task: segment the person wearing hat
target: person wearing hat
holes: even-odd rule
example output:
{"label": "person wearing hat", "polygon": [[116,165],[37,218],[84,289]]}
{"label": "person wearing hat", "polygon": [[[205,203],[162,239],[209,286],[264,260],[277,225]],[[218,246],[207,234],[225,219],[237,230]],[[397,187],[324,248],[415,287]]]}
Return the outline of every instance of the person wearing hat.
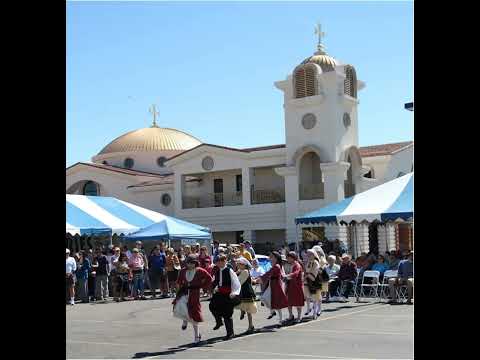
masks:
{"label": "person wearing hat", "polygon": [[[298,261],[298,257],[295,252],[291,251],[286,255],[287,261],[290,265],[290,272],[284,277],[287,281],[286,294],[287,292],[289,317],[288,322],[294,322],[299,323],[301,320],[301,312],[304,305],[305,301],[303,290],[303,271],[302,267]],[[293,311],[293,307],[296,307],[297,311],[297,319],[294,320]]]}
{"label": "person wearing hat", "polygon": [[218,256],[216,265],[218,269],[215,273],[213,283],[212,282],[213,295],[209,305],[210,310],[216,320],[216,324],[213,330],[218,330],[221,326],[225,325],[227,333],[224,340],[227,340],[234,336],[233,323],[232,314],[233,316],[234,306],[237,305],[234,301],[240,293],[241,289],[241,284],[236,274],[231,268],[227,266],[227,256],[222,254]]}
{"label": "person wearing hat", "polygon": [[318,276],[322,270],[320,263],[320,259],[317,252],[313,249],[307,249],[307,263],[305,268],[304,291],[305,296],[308,302],[307,307],[307,311],[305,316],[309,316],[313,310],[313,319],[315,320],[318,316],[321,311],[321,303],[322,297],[321,292],[322,286]]}
{"label": "person wearing hat", "polygon": [[245,313],[247,313],[248,321],[249,325],[246,333],[252,333],[254,330],[252,315],[257,312],[256,299],[256,295],[254,290],[252,286],[253,281],[250,275],[250,270],[252,266],[248,260],[241,256],[237,261],[237,265],[238,269],[237,275],[241,285],[240,295],[240,299],[241,303],[235,308],[241,311],[240,321],[244,319]]}
{"label": "person wearing hat", "polygon": [[199,330],[198,323],[203,322],[202,310],[200,302],[200,290],[205,289],[210,287],[212,283],[212,278],[208,272],[201,268],[195,255],[191,254],[188,257],[186,261],[186,267],[180,271],[177,281],[177,294],[175,300],[171,303],[175,306],[183,296],[187,296],[188,316],[183,317],[182,330],[186,330],[188,322],[192,324],[194,331],[194,342],[197,343],[201,341],[201,337]]}
{"label": "person wearing hat", "polygon": [[144,261],[143,256],[139,254],[139,249],[133,247],[132,252],[132,256],[129,260],[129,266],[132,270],[133,278],[132,294],[136,300],[140,299],[145,300],[146,298],[143,293],[144,289]]}
{"label": "person wearing hat", "polygon": [[337,278],[330,283],[331,293],[336,294],[339,287],[341,286],[342,282],[346,284],[344,293],[336,299],[341,302],[347,302],[350,293],[354,286],[357,275],[357,266],[355,262],[351,261],[351,256],[347,254],[343,254],[341,258],[342,259],[342,263],[339,270],[337,274]]}
{"label": "person wearing hat", "polygon": [[66,252],[66,286],[68,289],[69,294],[70,298],[70,305],[74,305],[75,303],[75,284],[76,280],[75,273],[77,269],[77,265],[75,260],[74,258],[70,256],[70,251],[67,247]]}
{"label": "person wearing hat", "polygon": [[412,251],[407,255],[407,259],[400,261],[398,268],[398,274],[396,278],[392,278],[388,280],[389,285],[390,299],[391,297],[390,303],[397,303],[396,288],[402,285],[407,285],[407,304],[412,304],[413,291],[414,281],[414,273],[413,264],[414,252]]}
{"label": "person wearing hat", "polygon": [[278,310],[279,318],[279,325],[283,325],[282,318],[282,309],[288,307],[288,300],[284,289],[283,282],[283,278],[285,274],[283,268],[283,262],[281,256],[279,252],[274,251],[270,255],[270,259],[272,266],[265,274],[260,277],[262,285],[268,283],[271,293],[271,313],[268,319],[270,319],[275,316]]}

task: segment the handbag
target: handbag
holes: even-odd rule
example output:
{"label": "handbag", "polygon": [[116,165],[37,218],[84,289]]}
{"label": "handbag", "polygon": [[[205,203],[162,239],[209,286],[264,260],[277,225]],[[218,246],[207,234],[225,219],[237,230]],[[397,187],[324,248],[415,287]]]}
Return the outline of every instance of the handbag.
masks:
{"label": "handbag", "polygon": [[268,285],[264,292],[262,293],[260,297],[260,301],[268,308],[271,308],[271,289],[269,285]]}
{"label": "handbag", "polygon": [[179,318],[183,320],[189,320],[188,307],[188,300],[186,295],[184,295],[175,301],[175,304],[173,310],[173,316]]}

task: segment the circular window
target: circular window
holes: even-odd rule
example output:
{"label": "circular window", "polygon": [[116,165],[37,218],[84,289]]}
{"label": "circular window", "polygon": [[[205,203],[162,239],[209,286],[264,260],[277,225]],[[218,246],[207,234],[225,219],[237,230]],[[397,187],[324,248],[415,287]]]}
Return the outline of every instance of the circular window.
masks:
{"label": "circular window", "polygon": [[306,114],[305,114],[302,119],[302,126],[306,129],[308,130],[313,128],[315,126],[316,122],[316,118],[314,114],[310,113]]}
{"label": "circular window", "polygon": [[202,166],[204,170],[209,170],[213,169],[214,165],[214,161],[209,155],[202,160]]}
{"label": "circular window", "polygon": [[133,167],[134,165],[134,160],[131,158],[126,158],[124,161],[124,167],[129,169]]}
{"label": "circular window", "polygon": [[97,196],[99,195],[98,188],[97,184],[95,182],[91,181],[87,181],[84,186],[83,191],[83,195],[92,196]]}
{"label": "circular window", "polygon": [[165,162],[167,159],[166,157],[162,156],[158,158],[157,159],[157,163],[159,167],[165,167]]}
{"label": "circular window", "polygon": [[351,124],[351,119],[349,113],[344,113],[343,118],[343,123],[346,128],[348,128]]}
{"label": "circular window", "polygon": [[168,194],[166,193],[162,195],[161,200],[162,205],[166,206],[170,205],[171,201],[171,196]]}

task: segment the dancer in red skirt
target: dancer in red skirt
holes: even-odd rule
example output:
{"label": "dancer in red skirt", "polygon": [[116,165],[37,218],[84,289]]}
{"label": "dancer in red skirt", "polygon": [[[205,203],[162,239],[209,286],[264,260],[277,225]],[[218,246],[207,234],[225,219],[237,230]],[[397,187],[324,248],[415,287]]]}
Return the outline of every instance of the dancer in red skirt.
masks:
{"label": "dancer in red skirt", "polygon": [[[282,325],[282,313],[281,309],[288,307],[288,300],[284,289],[283,278],[285,274],[282,268],[282,260],[281,255],[275,251],[270,254],[270,259],[273,267],[260,278],[262,283],[269,282],[271,293],[271,310],[278,311],[279,317],[279,324]],[[268,317],[270,318],[274,316],[274,312]]]}
{"label": "dancer in red skirt", "polygon": [[303,290],[303,269],[299,262],[298,263],[298,258],[295,252],[292,251],[287,254],[287,260],[291,267],[291,272],[284,277],[287,279],[287,287],[286,291],[288,300],[288,305],[289,317],[288,322],[293,322],[294,318],[292,308],[296,306],[297,312],[297,317],[294,322],[299,323],[301,320],[301,312],[304,305],[305,301]]}
{"label": "dancer in red skirt", "polygon": [[[174,315],[183,319],[182,330],[186,330],[188,322],[192,323],[194,331],[194,340],[197,344],[201,339],[198,327],[198,323],[203,321],[202,311],[200,301],[200,290],[210,287],[213,279],[207,271],[201,268],[195,255],[190,255],[186,261],[186,268],[181,270],[177,280],[177,294],[176,298],[173,302],[174,306],[180,306],[179,302],[184,302],[183,296],[187,296],[187,300],[186,304],[188,308],[188,314],[178,315]],[[174,309],[174,314],[178,313]]]}

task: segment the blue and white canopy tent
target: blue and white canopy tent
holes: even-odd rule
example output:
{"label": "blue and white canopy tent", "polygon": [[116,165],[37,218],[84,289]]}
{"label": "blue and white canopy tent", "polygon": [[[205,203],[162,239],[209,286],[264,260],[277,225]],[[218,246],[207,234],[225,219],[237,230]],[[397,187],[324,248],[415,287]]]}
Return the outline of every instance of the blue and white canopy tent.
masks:
{"label": "blue and white canopy tent", "polygon": [[296,224],[343,223],[350,224],[353,222],[359,223],[364,222],[375,222],[405,221],[409,222],[413,220],[413,190],[414,174],[413,172],[353,196],[298,217],[295,220]]}
{"label": "blue and white canopy tent", "polygon": [[202,233],[206,238],[211,239],[210,229],[173,218],[151,210],[111,197],[72,195],[66,194],[66,233],[73,235],[96,235],[100,236],[127,235],[144,228],[148,228],[154,225],[157,235],[164,239],[185,237],[186,239],[190,236],[199,237]]}
{"label": "blue and white canopy tent", "polygon": [[198,242],[201,243],[208,243],[213,239],[209,230],[210,229],[171,217],[165,216],[165,219],[161,221],[123,237],[124,240],[129,241],[168,240],[166,241],[179,240],[184,244],[192,245]]}

